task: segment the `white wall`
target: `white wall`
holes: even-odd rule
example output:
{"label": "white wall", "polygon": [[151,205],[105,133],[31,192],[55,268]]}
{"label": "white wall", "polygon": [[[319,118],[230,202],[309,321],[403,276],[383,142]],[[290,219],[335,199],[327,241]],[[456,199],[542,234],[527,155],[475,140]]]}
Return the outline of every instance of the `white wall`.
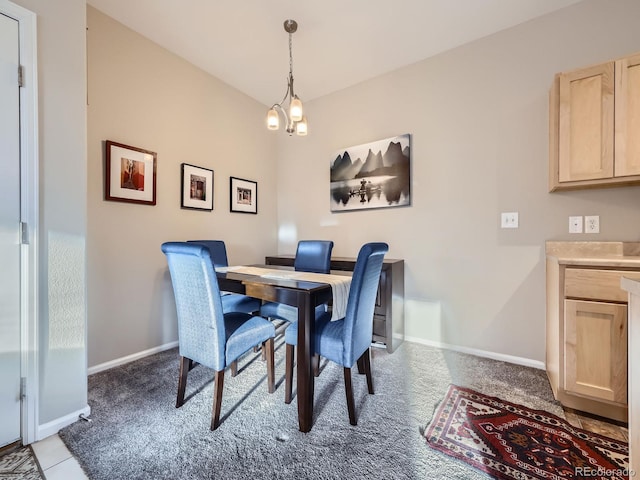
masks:
{"label": "white wall", "polygon": [[[458,346],[543,362],[545,349],[545,307],[544,240],[637,240],[640,235],[640,187],[549,194],[547,190],[548,140],[548,90],[555,72],[573,69],[640,51],[640,2],[629,0],[613,2],[589,0],[306,104],[310,133],[305,139],[279,139],[278,192],[279,253],[294,253],[298,238],[327,238],[335,241],[334,255],[355,256],[362,243],[378,240],[390,243],[389,258],[405,258],[406,334],[416,340]],[[412,203],[410,207],[339,213],[329,212],[329,166],[339,149],[406,133],[412,134]],[[568,235],[568,215],[600,215],[601,234]],[[519,211],[520,229],[500,230],[500,212]]]}
{"label": "white wall", "polygon": [[69,416],[74,420],[87,405],[86,371],[86,292],[85,277],[86,257],[85,253],[86,235],[86,47],[85,40],[86,6],[84,0],[13,0],[16,4],[37,13],[39,116],[39,210],[40,218],[38,243],[40,276],[38,285],[39,327],[39,425],[43,426]]}
{"label": "white wall", "polygon": [[[266,107],[125,27],[92,7],[88,7],[88,186],[87,199],[88,217],[88,345],[89,367],[95,366],[177,341],[177,326],[173,298],[166,260],[159,247],[165,240],[220,239],[226,241],[230,263],[257,263],[276,250],[276,139],[265,127]],[[106,139],[154,151],[157,155],[157,204],[153,206],[104,201],[104,143]],[[212,212],[180,209],[180,188],[181,162],[214,170],[214,208]],[[229,213],[229,180],[230,176],[258,181],[258,215]]]}

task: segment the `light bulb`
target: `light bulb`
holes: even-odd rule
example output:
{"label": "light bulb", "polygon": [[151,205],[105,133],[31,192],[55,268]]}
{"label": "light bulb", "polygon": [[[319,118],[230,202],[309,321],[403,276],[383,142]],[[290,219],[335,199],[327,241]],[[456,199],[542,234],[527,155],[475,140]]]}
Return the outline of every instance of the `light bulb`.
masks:
{"label": "light bulb", "polygon": [[302,136],[306,136],[308,132],[308,126],[306,118],[304,115],[300,121],[296,123],[296,131],[297,135]]}
{"label": "light bulb", "polygon": [[273,130],[277,130],[279,127],[279,117],[277,111],[273,108],[268,111],[267,118],[267,125],[268,129]]}
{"label": "light bulb", "polygon": [[303,109],[301,100],[296,96],[294,96],[291,101],[290,106],[290,119],[295,122],[302,120],[303,114]]}

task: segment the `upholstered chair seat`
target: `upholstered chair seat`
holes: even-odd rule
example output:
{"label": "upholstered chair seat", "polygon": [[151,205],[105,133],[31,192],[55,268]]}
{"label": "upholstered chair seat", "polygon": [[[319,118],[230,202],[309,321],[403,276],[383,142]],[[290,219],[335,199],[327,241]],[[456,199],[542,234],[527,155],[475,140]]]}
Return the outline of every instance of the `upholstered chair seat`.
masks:
{"label": "upholstered chair seat", "polygon": [[196,363],[215,371],[214,384],[214,397],[212,410],[211,431],[219,427],[225,368],[235,365],[239,357],[254,347],[262,345],[265,352],[267,368],[267,386],[270,394],[274,391],[274,351],[273,340],[276,332],[273,324],[261,317],[241,312],[224,312],[219,287],[209,248],[195,242],[167,242],[160,247],[167,258],[175,299],[178,324],[178,337],[180,361],[180,369],[176,407],[181,407],[184,402],[188,373]]}
{"label": "upholstered chair seat", "polygon": [[[331,313],[327,312],[316,318],[312,345],[314,353],[343,366],[345,389],[349,418],[352,425],[357,424],[351,379],[351,368],[357,363],[358,369],[366,375],[369,394],[374,394],[370,362],[370,348],[373,331],[373,317],[377,292],[383,261],[388,248],[387,243],[367,243],[360,249],[353,274],[350,288],[345,317],[331,322]],[[291,403],[294,353],[298,335],[298,323],[292,323],[285,332],[286,354],[285,379],[285,403]]]}
{"label": "upholstered chair seat", "polygon": [[[228,292],[221,292],[222,298],[222,303],[224,312],[236,312],[253,313],[260,311],[261,302],[259,299],[253,298],[245,295]],[[218,240],[189,240],[188,243],[196,243],[206,246],[209,250],[214,267],[224,267],[229,266],[226,248],[224,241]]]}
{"label": "upholstered chair seat", "polygon": [[[294,269],[297,271],[319,273],[330,273],[330,265],[332,249],[334,245],[332,241],[317,240],[303,240],[298,242],[294,263]],[[266,302],[260,309],[260,315],[267,318],[281,320],[292,323],[296,322],[298,317],[298,312],[296,307],[275,302]],[[316,318],[326,312],[328,308],[326,304],[316,306]]]}

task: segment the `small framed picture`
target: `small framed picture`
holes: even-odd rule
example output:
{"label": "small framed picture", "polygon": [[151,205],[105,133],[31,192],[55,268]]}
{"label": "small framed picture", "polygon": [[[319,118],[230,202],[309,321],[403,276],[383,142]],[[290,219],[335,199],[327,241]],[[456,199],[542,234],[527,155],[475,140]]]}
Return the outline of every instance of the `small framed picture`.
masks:
{"label": "small framed picture", "polygon": [[156,205],[156,167],[157,153],[151,151],[106,140],[105,200],[152,205]]}
{"label": "small framed picture", "polygon": [[213,211],[213,182],[214,174],[213,170],[208,169],[184,163],[181,164],[181,208]]}
{"label": "small framed picture", "polygon": [[249,180],[234,177],[230,177],[230,211],[233,212],[257,214],[257,182]]}

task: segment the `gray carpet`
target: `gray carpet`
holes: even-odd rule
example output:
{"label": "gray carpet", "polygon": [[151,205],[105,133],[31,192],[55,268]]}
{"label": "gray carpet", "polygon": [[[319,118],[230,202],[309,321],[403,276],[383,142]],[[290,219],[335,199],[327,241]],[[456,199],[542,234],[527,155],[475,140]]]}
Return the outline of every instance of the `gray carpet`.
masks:
{"label": "gray carpet", "polygon": [[60,436],[91,479],[352,479],[369,478],[394,479],[487,479],[487,475],[428,447],[422,435],[450,383],[462,386],[564,417],[561,406],[554,400],[544,371],[405,342],[392,355],[379,348],[371,349],[375,395],[367,395],[365,378],[354,369],[353,380],[358,426],[350,426],[346,407],[342,368],[323,359],[321,376],[316,379],[314,425],[307,435],[298,431],[296,399],[289,405],[284,404],[284,348],[281,338],[276,342],[276,393],[269,395],[266,388],[266,367],[259,354],[250,353],[241,360],[239,375],[234,378],[226,373],[220,428],[210,432],[213,372],[200,365],[190,372],[185,406],[175,409],[178,360],[177,348],[89,376],[89,399],[92,422],[77,422],[61,431]]}

